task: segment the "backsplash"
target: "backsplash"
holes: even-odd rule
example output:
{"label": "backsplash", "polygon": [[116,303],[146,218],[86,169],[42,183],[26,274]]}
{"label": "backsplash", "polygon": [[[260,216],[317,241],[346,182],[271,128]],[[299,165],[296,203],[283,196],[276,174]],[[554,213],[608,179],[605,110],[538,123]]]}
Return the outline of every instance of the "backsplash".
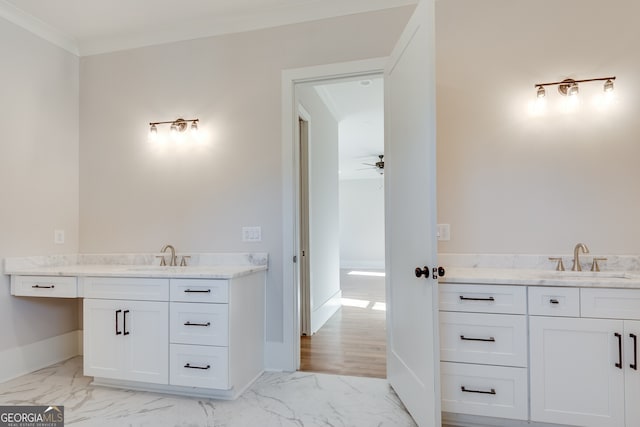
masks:
{"label": "backsplash", "polygon": [[[479,268],[489,268],[518,269],[555,270],[556,262],[550,261],[548,257],[562,257],[566,270],[571,270],[573,254],[549,254],[545,255],[525,254],[468,254],[438,253],[438,263],[444,267]],[[594,256],[598,257],[607,258],[607,260],[598,262],[602,271],[640,271],[640,255],[611,255],[591,253],[589,254],[581,254],[580,258],[583,270],[589,270]]]}
{"label": "backsplash", "polygon": [[[75,254],[25,257],[5,258],[4,263],[4,270],[17,271],[31,268],[79,265],[160,265],[157,256],[163,255],[159,253],[107,254]],[[208,266],[231,265],[235,266],[248,265],[268,265],[268,253],[191,253],[178,253],[179,260],[181,256],[189,256],[188,266]]]}

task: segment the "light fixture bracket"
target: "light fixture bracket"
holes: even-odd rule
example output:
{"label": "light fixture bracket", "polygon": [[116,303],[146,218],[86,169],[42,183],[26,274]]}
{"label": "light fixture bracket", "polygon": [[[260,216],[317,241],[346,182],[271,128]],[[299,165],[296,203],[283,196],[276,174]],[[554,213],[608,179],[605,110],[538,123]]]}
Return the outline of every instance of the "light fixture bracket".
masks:
{"label": "light fixture bracket", "polygon": [[174,125],[176,128],[178,132],[184,132],[187,128],[187,121],[181,118],[179,118],[173,122],[172,125]]}
{"label": "light fixture bracket", "polygon": [[564,79],[558,86],[558,91],[561,95],[566,96],[568,95],[569,89],[569,88],[575,84],[577,82],[573,79]]}

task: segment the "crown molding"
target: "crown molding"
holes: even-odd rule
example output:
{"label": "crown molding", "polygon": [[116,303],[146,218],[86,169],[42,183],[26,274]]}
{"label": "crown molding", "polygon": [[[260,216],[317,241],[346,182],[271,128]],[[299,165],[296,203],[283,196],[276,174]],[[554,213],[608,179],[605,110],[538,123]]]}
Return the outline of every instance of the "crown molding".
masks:
{"label": "crown molding", "polygon": [[32,16],[15,7],[14,5],[9,3],[4,0],[0,0],[0,17],[24,29],[49,42],[77,56],[80,54],[78,45],[74,39]]}

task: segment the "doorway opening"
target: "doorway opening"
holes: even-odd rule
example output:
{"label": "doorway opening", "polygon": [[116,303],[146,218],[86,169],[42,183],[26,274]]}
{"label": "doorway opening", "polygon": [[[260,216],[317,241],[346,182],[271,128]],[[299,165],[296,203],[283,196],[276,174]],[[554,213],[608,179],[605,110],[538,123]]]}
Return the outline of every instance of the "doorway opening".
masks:
{"label": "doorway opening", "polygon": [[347,78],[319,80],[296,84],[294,90],[298,112],[296,133],[299,157],[298,233],[299,247],[299,290],[300,370],[359,376],[386,378],[386,298],[384,269],[384,98],[382,74],[366,74]]}

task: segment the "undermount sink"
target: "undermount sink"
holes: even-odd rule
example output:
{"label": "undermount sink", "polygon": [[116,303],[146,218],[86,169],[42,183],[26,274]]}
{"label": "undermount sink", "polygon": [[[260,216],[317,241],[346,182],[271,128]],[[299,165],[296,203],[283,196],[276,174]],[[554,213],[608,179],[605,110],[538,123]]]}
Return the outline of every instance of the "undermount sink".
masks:
{"label": "undermount sink", "polygon": [[587,271],[554,271],[550,272],[545,272],[541,273],[542,278],[563,279],[569,279],[573,280],[578,279],[587,279],[591,280],[601,278],[605,278],[610,279],[614,278],[619,279],[626,279],[633,278],[628,273],[619,271],[603,271],[599,272]]}

